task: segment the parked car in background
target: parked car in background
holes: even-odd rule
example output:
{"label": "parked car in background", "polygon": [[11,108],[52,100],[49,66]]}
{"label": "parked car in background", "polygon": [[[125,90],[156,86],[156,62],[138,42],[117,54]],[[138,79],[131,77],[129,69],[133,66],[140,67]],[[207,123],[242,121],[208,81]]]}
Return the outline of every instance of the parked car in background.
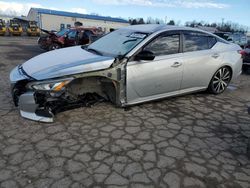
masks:
{"label": "parked car in background", "polygon": [[216,35],[228,41],[232,41],[233,40],[229,39],[229,36],[232,34],[229,32],[220,32],[218,31],[214,33]]}
{"label": "parked car in background", "polygon": [[48,52],[35,57],[18,66],[11,71],[10,76],[13,100],[20,110],[21,116],[33,120],[47,122],[52,122],[55,114],[61,111],[77,107],[88,106],[101,100],[109,101],[115,105],[122,107],[159,99],[198,91],[207,90],[214,94],[219,94],[225,91],[231,80],[236,78],[241,74],[242,60],[240,52],[241,48],[236,44],[230,43],[219,37],[210,33],[191,28],[153,24],[149,25],[141,25],[131,26],[119,29],[108,34],[87,46],[77,46]]}
{"label": "parked car in background", "polygon": [[13,35],[20,36],[22,35],[23,30],[21,24],[13,20],[10,20],[9,26],[8,28],[9,36]]}
{"label": "parked car in background", "polygon": [[247,36],[245,34],[241,33],[234,33],[230,35],[229,36],[227,40],[231,42],[235,43],[239,45],[243,48],[247,45],[248,41]]}
{"label": "parked car in background", "polygon": [[247,45],[249,46],[245,46],[247,47],[241,51],[241,52],[243,59],[243,69],[245,70],[249,68],[250,68],[250,45]]}
{"label": "parked car in background", "polygon": [[5,23],[1,18],[0,21],[0,36],[4,36],[6,32],[6,28]]}
{"label": "parked car in background", "polygon": [[[47,31],[42,29],[43,33],[44,32],[48,34],[45,36],[41,36],[38,40],[38,45],[43,49],[48,50],[48,51],[66,47],[78,45],[83,45],[88,44],[94,41],[102,35],[94,28],[89,28],[79,27],[77,28],[64,29],[56,33]],[[83,37],[78,37],[81,35]]]}
{"label": "parked car in background", "polygon": [[27,35],[30,36],[40,36],[40,31],[39,27],[38,27],[36,22],[34,21],[30,21],[28,22],[27,31]]}

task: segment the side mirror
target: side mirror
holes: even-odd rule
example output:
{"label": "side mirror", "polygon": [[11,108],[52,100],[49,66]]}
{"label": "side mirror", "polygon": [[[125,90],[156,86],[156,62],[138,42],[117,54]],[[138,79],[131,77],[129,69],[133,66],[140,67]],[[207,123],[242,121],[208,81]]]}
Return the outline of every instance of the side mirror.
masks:
{"label": "side mirror", "polygon": [[140,52],[135,56],[135,60],[139,61],[137,60],[143,60],[150,61],[154,60],[155,56],[153,52],[146,50],[144,50]]}

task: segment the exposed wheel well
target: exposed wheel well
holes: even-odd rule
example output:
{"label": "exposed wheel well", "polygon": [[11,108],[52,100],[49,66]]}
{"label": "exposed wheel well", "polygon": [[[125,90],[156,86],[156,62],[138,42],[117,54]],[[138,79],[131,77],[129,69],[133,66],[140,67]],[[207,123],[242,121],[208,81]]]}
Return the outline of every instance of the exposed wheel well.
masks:
{"label": "exposed wheel well", "polygon": [[112,80],[104,77],[98,76],[92,76],[94,77],[90,77],[78,78],[74,80],[68,85],[67,90],[67,95],[68,93],[71,97],[75,97],[75,98],[88,93],[95,93],[115,104],[116,104],[117,99],[116,94],[117,94],[116,83]]}

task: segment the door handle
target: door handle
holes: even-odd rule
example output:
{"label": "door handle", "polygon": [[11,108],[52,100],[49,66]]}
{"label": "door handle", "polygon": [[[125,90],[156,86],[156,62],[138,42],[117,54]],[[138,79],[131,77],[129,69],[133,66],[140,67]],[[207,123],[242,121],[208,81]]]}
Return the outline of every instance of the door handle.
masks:
{"label": "door handle", "polygon": [[172,66],[171,64],[171,67],[178,67],[182,65],[183,64],[179,62],[175,62]]}
{"label": "door handle", "polygon": [[214,58],[218,58],[220,56],[218,55],[220,54],[216,53],[211,56]]}

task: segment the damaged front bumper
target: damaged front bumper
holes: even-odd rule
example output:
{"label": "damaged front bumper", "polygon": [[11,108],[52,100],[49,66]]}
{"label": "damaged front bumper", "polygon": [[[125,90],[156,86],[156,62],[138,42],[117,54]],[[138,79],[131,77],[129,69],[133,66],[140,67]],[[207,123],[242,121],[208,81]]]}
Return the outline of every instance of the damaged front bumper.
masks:
{"label": "damaged front bumper", "polygon": [[49,92],[42,93],[37,91],[28,91],[19,96],[18,104],[20,111],[21,116],[28,119],[36,121],[50,123],[54,121],[54,116],[58,113],[64,111],[81,107],[88,107],[93,105],[97,103],[98,102],[102,102],[106,99],[102,97],[95,93],[88,93],[83,95],[78,98],[80,99],[72,100],[68,100],[65,97],[64,92],[63,94],[59,94],[59,96],[50,96],[53,94]]}
{"label": "damaged front bumper", "polygon": [[36,93],[32,92],[26,92],[19,97],[19,105],[20,113],[22,117],[36,121],[43,122],[53,122],[53,117],[54,117],[53,113],[49,110],[43,110],[39,109],[39,104],[36,103],[34,95]]}
{"label": "damaged front bumper", "polygon": [[22,117],[32,120],[36,121],[45,122],[53,122],[53,117],[54,117],[53,113],[48,110],[44,111],[46,110],[39,109],[39,103],[38,105],[35,99],[35,92],[33,91],[28,91],[25,89],[25,85],[30,82],[35,80],[33,78],[29,76],[25,73],[20,65],[19,65],[12,70],[10,74],[11,87],[11,91],[13,99],[14,104],[19,107],[20,113]]}
{"label": "damaged front bumper", "polygon": [[49,123],[53,122],[55,114],[64,111],[76,108],[83,107],[88,107],[100,102],[107,100],[108,99],[101,96],[94,92],[91,93],[87,92],[83,94],[74,95],[70,96],[68,92],[66,92],[65,86],[75,78],[71,77],[66,79],[52,80],[42,81],[38,81],[29,77],[23,72],[21,67],[17,67],[12,71],[10,75],[10,79],[12,84],[12,92],[13,100],[15,104],[19,108],[21,116],[28,119],[36,121]]}
{"label": "damaged front bumper", "polygon": [[96,72],[92,72],[55,79],[41,80],[37,80],[27,75],[20,65],[10,72],[11,89],[14,103],[20,110],[21,116],[31,120],[43,122],[53,122],[55,115],[60,112],[82,107],[89,107],[100,102],[108,101],[118,106],[122,106],[120,98],[120,88],[119,81],[115,81],[120,79],[119,72],[115,68],[107,70],[103,70]]}

